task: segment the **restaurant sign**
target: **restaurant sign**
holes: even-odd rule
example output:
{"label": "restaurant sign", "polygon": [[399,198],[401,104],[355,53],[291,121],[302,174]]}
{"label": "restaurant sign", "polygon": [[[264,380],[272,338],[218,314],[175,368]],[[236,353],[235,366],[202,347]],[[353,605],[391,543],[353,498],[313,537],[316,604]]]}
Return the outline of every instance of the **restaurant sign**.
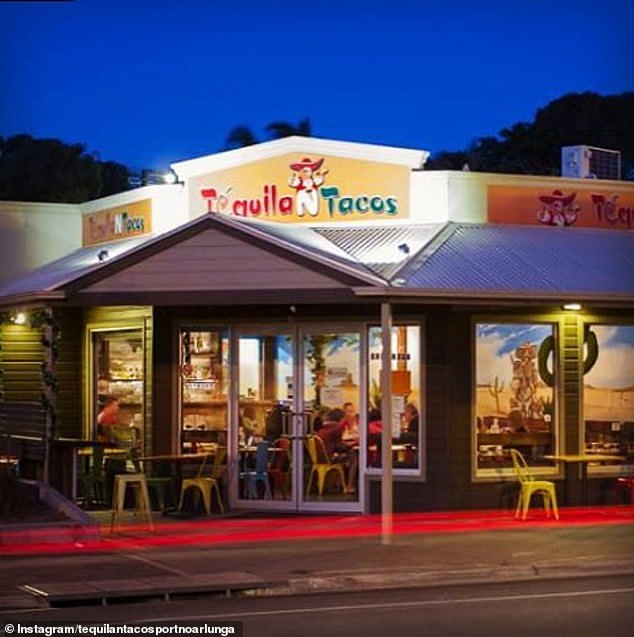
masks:
{"label": "restaurant sign", "polygon": [[606,188],[603,184],[599,187],[590,180],[581,182],[569,188],[570,181],[560,188],[544,187],[488,186],[488,221],[495,223],[501,223],[617,229],[634,230],[634,186],[624,183],[617,183]]}
{"label": "restaurant sign", "polygon": [[121,239],[147,234],[151,232],[152,204],[151,198],[111,208],[100,210],[83,216],[82,225],[83,243],[84,247]]}
{"label": "restaurant sign", "polygon": [[194,208],[209,213],[216,213],[286,222],[335,222],[355,220],[376,220],[408,217],[409,203],[409,171],[408,167],[333,157],[290,154],[244,165],[192,178],[192,193]]}

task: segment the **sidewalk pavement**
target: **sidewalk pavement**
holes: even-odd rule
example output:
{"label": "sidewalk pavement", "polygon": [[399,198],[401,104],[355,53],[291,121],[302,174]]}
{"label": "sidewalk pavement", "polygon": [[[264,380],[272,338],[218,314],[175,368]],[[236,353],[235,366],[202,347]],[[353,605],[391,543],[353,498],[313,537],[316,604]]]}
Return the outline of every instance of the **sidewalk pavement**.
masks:
{"label": "sidewalk pavement", "polygon": [[633,506],[562,508],[559,522],[545,517],[543,510],[532,510],[527,521],[515,520],[512,511],[466,511],[393,515],[393,532],[387,539],[382,536],[381,516],[359,515],[301,515],[243,512],[205,518],[175,518],[154,513],[155,530],[150,532],[146,523],[130,514],[114,535],[110,533],[108,511],[94,513],[103,526],[99,541],[52,543],[44,533],[40,544],[0,544],[0,611],[55,605],[93,602],[104,604],[113,599],[170,598],[180,595],[206,593],[264,595],[469,584],[622,573],[634,576],[634,510]]}

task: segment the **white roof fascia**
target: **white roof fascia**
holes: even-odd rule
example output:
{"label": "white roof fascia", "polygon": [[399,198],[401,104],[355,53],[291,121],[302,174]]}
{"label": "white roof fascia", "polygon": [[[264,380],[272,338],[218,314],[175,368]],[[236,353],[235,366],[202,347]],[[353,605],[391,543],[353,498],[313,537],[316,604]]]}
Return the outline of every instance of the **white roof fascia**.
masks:
{"label": "white roof fascia", "polygon": [[250,146],[174,163],[170,166],[181,179],[226,169],[290,153],[321,154],[380,163],[401,165],[413,169],[421,169],[430,154],[428,151],[332,140],[298,136],[292,136]]}
{"label": "white roof fascia", "polygon": [[124,206],[139,201],[156,198],[166,194],[170,191],[177,191],[182,188],[182,184],[160,184],[141,187],[93,200],[80,204],[81,214],[88,214],[120,206]]}

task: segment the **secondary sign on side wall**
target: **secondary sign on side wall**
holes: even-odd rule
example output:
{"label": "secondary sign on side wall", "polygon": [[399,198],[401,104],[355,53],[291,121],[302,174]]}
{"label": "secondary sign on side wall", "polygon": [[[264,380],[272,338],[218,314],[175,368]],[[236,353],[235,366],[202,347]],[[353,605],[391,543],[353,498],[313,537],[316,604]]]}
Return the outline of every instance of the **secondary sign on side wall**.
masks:
{"label": "secondary sign on side wall", "polygon": [[594,180],[580,180],[577,186],[554,189],[546,187],[488,186],[488,221],[495,223],[585,227],[611,229],[630,230],[634,229],[634,188],[631,184],[619,183],[607,186]]}
{"label": "secondary sign on side wall", "polygon": [[97,211],[83,216],[82,224],[83,246],[89,246],[107,242],[151,233],[152,229],[152,199],[146,199],[136,202]]}

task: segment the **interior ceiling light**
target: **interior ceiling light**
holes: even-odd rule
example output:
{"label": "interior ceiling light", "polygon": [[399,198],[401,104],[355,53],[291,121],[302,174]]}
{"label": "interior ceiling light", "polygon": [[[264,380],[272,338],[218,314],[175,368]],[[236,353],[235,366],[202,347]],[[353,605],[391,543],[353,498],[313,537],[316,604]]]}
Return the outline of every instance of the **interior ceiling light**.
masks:
{"label": "interior ceiling light", "polygon": [[562,306],[563,310],[572,311],[578,311],[582,309],[582,305],[579,303],[567,303]]}

